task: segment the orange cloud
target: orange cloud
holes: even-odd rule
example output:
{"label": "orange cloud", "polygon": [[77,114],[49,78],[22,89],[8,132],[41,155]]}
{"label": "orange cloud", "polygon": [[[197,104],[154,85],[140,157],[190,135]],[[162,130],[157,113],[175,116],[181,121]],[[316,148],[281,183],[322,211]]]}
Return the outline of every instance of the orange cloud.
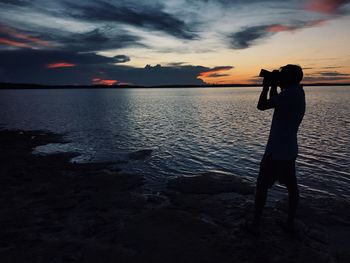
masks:
{"label": "orange cloud", "polygon": [[285,31],[292,31],[297,29],[295,27],[280,25],[272,25],[266,28],[267,33],[268,32],[275,33]]}
{"label": "orange cloud", "polygon": [[227,71],[233,68],[232,66],[218,66],[220,67],[215,67],[204,72],[201,72],[199,76],[198,76],[199,78],[203,77],[204,78],[213,77],[217,77],[221,75],[223,71]]}
{"label": "orange cloud", "polygon": [[223,80],[218,78],[225,77],[229,77],[230,75],[226,73],[222,73],[224,72],[232,69],[234,67],[230,66],[217,66],[219,67],[215,67],[208,70],[200,73],[197,77],[197,78],[202,80],[203,81],[208,84],[211,83],[218,83],[222,81]]}
{"label": "orange cloud", "polygon": [[48,42],[35,37],[29,36],[31,35],[26,35],[21,33],[17,33],[12,35],[15,37],[21,39],[27,40],[39,45],[43,46],[47,46],[48,47],[52,45]]}
{"label": "orange cloud", "polygon": [[345,0],[311,0],[306,6],[306,10],[323,13],[326,13],[331,14],[336,13],[336,12],[341,6],[347,2],[349,1]]}
{"label": "orange cloud", "polygon": [[71,67],[75,67],[76,65],[76,64],[64,62],[58,62],[54,63],[51,63],[46,66],[48,68],[60,68]]}
{"label": "orange cloud", "polygon": [[0,44],[4,44],[9,46],[25,48],[32,48],[32,46],[28,44],[12,40],[5,38],[0,38]]}
{"label": "orange cloud", "polygon": [[[21,33],[15,30],[5,26],[0,26],[0,33],[2,33],[8,35],[9,37],[23,40],[33,43],[40,46],[44,46],[48,47],[52,45],[48,42],[32,36],[27,34]],[[29,47],[33,47],[26,43],[22,43],[24,45],[28,45]],[[21,46],[17,45],[17,47],[28,47],[26,46]],[[15,42],[20,43],[22,42],[15,41]]]}
{"label": "orange cloud", "polygon": [[104,85],[111,86],[117,83],[118,82],[117,80],[105,79],[98,78],[94,78],[93,80],[92,78],[92,83],[95,85]]}

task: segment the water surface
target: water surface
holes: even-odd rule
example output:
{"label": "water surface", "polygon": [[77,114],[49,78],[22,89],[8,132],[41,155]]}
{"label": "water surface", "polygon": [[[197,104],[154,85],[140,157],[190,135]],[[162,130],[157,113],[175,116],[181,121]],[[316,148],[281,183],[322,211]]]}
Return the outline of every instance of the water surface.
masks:
{"label": "water surface", "polygon": [[[63,151],[76,151],[81,154],[76,161],[128,161],[122,165],[126,171],[144,173],[148,187],[156,189],[162,186],[170,176],[197,174],[209,171],[223,171],[253,178],[257,176],[259,165],[267,139],[273,110],[262,112],[256,109],[260,88],[192,88],[172,89],[110,89],[0,90],[0,125],[7,128],[34,129],[43,129],[65,134],[70,143],[66,145],[51,145],[38,148],[38,152]],[[350,198],[350,87],[305,87],[307,106],[305,117],[299,132],[298,178],[302,190],[314,193],[329,194]],[[144,161],[128,160],[128,153],[141,149],[153,149],[152,155]]]}

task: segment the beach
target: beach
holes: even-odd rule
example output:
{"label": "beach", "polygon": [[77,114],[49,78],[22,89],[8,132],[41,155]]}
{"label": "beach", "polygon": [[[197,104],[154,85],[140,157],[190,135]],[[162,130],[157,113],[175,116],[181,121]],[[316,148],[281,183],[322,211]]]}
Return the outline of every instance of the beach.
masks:
{"label": "beach", "polygon": [[[33,149],[40,145],[66,142],[62,135],[44,131],[0,130],[1,140],[0,156],[1,160],[0,195],[0,262],[311,262],[349,262],[350,204],[344,199],[336,197],[303,197],[302,192],[297,218],[297,230],[295,234],[286,233],[276,222],[286,217],[286,200],[282,199],[273,206],[266,207],[261,236],[255,237],[243,229],[242,225],[252,212],[254,189],[254,184],[242,178],[223,173],[207,173],[194,177],[178,177],[170,180],[164,190],[157,192],[143,191],[144,179],[142,175],[122,171],[115,162],[86,163],[85,164],[69,162],[78,153],[61,153],[44,155],[32,154]],[[134,158],[142,158],[142,152],[130,156]]]}

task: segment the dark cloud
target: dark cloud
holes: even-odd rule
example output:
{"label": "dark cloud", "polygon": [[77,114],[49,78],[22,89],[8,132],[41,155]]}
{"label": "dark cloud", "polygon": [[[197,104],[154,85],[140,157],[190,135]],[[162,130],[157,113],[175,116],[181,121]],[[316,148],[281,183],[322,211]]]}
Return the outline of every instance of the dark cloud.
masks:
{"label": "dark cloud", "polygon": [[263,81],[261,77],[257,76],[255,76],[251,77],[249,80],[248,78],[248,82],[255,85],[258,84],[262,84],[262,80]]}
{"label": "dark cloud", "polygon": [[[252,4],[256,4],[275,3],[281,3],[281,1],[279,0],[248,0],[250,1],[242,0],[197,0],[198,2],[207,3],[220,4],[226,6],[224,7],[231,6],[243,5]],[[188,4],[189,3],[193,2],[193,0],[187,0]]]}
{"label": "dark cloud", "polygon": [[95,29],[89,32],[77,34],[63,34],[59,32],[56,34],[50,36],[51,40],[58,43],[62,44],[62,49],[74,51],[98,51],[102,50],[115,49],[132,46],[141,46],[139,37],[122,31],[112,32],[104,31],[100,29]]}
{"label": "dark cloud", "polygon": [[256,44],[263,39],[270,37],[275,34],[280,32],[291,31],[296,31],[305,28],[318,26],[323,24],[328,21],[324,19],[318,19],[311,21],[298,21],[291,25],[281,24],[276,23],[276,24],[261,25],[248,27],[243,28],[243,29],[228,36],[229,37],[230,45],[233,49],[244,49]]}
{"label": "dark cloud", "polygon": [[66,4],[71,10],[68,14],[74,18],[100,22],[111,22],[122,23],[145,28],[162,31],[174,36],[185,39],[192,39],[196,37],[196,34],[190,30],[188,26],[179,18],[164,11],[162,5],[158,4],[149,4],[147,5],[129,3],[121,2],[108,3],[104,1],[95,1],[95,2],[82,5],[70,2],[66,2]]}
{"label": "dark cloud", "polygon": [[152,66],[148,65],[144,68],[138,68],[116,64],[114,63],[126,62],[129,58],[124,55],[120,55],[110,58],[91,53],[81,53],[69,51],[37,50],[23,50],[0,51],[0,73],[0,82],[36,83],[41,84],[61,85],[68,84],[80,84],[84,85],[92,83],[98,79],[102,81],[105,80],[123,82],[146,86],[176,84],[180,85],[193,84],[204,84],[202,80],[197,78],[201,72],[209,70],[208,67],[187,65],[179,66],[168,66],[164,67],[160,65]]}
{"label": "dark cloud", "polygon": [[320,67],[323,69],[331,69],[340,68],[344,68],[341,66],[327,66],[325,67]]}
{"label": "dark cloud", "polygon": [[113,57],[115,61],[114,63],[124,63],[130,61],[130,58],[128,56],[124,55],[117,55]]}
{"label": "dark cloud", "polygon": [[[182,85],[192,84],[197,85],[204,84],[204,82],[200,79],[198,77],[202,71],[208,70],[209,68],[203,66],[199,66],[187,65],[171,67],[167,66],[155,65],[157,66],[146,65],[146,67],[141,69],[139,68],[133,68],[131,71],[127,70],[124,71],[126,77],[130,77],[130,82],[137,84],[150,85],[167,85],[171,84]],[[131,72],[136,75],[127,75]]]}
{"label": "dark cloud", "polygon": [[15,5],[22,6],[26,6],[31,5],[31,1],[19,0],[1,0],[0,3],[1,4]]}
{"label": "dark cloud", "polygon": [[337,71],[325,71],[317,73],[322,76],[330,77],[334,77],[345,76],[350,77],[350,74],[342,73],[341,73]]}
{"label": "dark cloud", "polygon": [[350,82],[350,74],[336,71],[320,71],[318,72],[307,74],[306,75],[303,79],[303,81],[308,82],[330,82],[335,81]]}
{"label": "dark cloud", "polygon": [[188,63],[186,62],[169,62],[171,63],[167,63],[167,66],[173,67],[182,66]]}
{"label": "dark cloud", "polygon": [[98,55],[94,53],[80,53],[73,51],[51,50],[42,50],[28,49],[26,50],[22,50],[0,51],[1,63],[0,65],[5,68],[10,68],[14,69],[18,66],[25,67],[44,67],[48,63],[59,61],[63,61],[81,65],[85,64],[108,64],[119,63],[123,62],[128,61],[128,57],[124,55],[119,55],[115,57],[107,57]]}
{"label": "dark cloud", "polygon": [[230,44],[232,48],[237,49],[243,49],[247,48],[253,44],[255,44],[258,40],[266,37],[270,35],[270,33],[266,30],[267,26],[253,26],[251,27],[245,28],[238,32],[234,33],[229,36],[230,40]]}
{"label": "dark cloud", "polygon": [[214,78],[228,76],[230,76],[230,74],[224,74],[216,73],[212,73],[214,74],[210,74],[206,77]]}
{"label": "dark cloud", "polygon": [[[98,72],[99,68],[107,67],[113,67],[115,63],[120,63],[128,61],[128,57],[124,55],[109,58],[92,53],[80,53],[72,51],[42,50],[27,49],[23,50],[0,51],[0,57],[2,58],[0,62],[0,67],[2,74],[1,81],[46,83],[53,84],[68,84],[79,83],[86,84],[88,80],[88,75],[94,72]],[[84,70],[88,70],[85,74]]]}
{"label": "dark cloud", "polygon": [[0,22],[0,42],[6,45],[0,46],[1,49],[8,49],[12,47],[23,48],[39,48],[43,49],[48,48],[55,49],[59,48],[63,50],[76,51],[84,52],[85,51],[98,51],[102,50],[115,49],[132,46],[144,46],[139,43],[140,38],[120,30],[116,32],[108,32],[107,30],[97,29],[83,33],[68,33],[63,31],[55,30],[51,32],[46,32],[26,31],[16,28],[3,25]]}

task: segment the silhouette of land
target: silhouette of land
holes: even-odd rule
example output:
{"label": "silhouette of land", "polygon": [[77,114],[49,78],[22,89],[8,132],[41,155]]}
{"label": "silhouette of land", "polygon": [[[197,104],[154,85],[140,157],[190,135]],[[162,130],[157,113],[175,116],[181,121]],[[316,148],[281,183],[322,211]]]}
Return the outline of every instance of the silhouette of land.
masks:
{"label": "silhouette of land", "polygon": [[[275,222],[276,218],[286,217],[285,200],[271,207],[266,207],[262,235],[258,238],[251,236],[241,229],[241,224],[252,209],[254,186],[249,180],[228,173],[208,173],[192,177],[180,177],[170,180],[166,188],[160,192],[146,192],[143,188],[143,176],[120,170],[117,163],[95,163],[81,164],[69,162],[76,153],[65,153],[35,156],[32,152],[35,147],[51,143],[66,143],[64,136],[45,131],[0,130],[0,252],[0,262],[49,262],[53,259],[57,262],[203,262],[302,262],[350,262],[350,253],[348,247],[350,224],[349,203],[336,197],[316,198],[302,195],[297,219],[298,233],[292,236],[284,232]],[[139,160],[152,153],[141,150],[128,155],[131,161]]]}
{"label": "silhouette of land", "polygon": [[[0,83],[0,89],[76,89],[81,88],[85,89],[90,88],[109,88],[107,89],[116,88],[201,88],[224,87],[261,87],[261,84],[242,84],[238,83],[226,84],[217,84],[195,85],[171,85],[149,86],[127,85],[46,85],[30,83]],[[324,83],[311,83],[301,84],[304,86],[350,86],[350,83]]]}

